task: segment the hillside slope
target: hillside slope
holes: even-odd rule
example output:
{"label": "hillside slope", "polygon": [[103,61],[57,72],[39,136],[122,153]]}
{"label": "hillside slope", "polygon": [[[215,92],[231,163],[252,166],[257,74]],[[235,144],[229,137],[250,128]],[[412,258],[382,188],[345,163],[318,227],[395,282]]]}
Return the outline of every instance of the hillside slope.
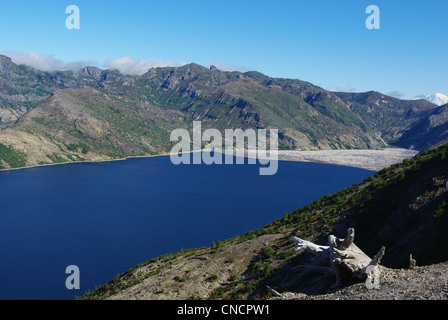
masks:
{"label": "hillside slope", "polygon": [[[368,255],[373,256],[382,245],[386,246],[386,253],[382,261],[384,268],[406,268],[409,264],[409,254],[416,260],[418,266],[440,263],[448,260],[448,143],[438,148],[422,153],[414,158],[382,170],[358,184],[319,199],[290,213],[258,230],[250,231],[243,235],[202,248],[184,250],[154,258],[131,269],[90,293],[84,295],[82,299],[185,299],[191,298],[208,299],[255,299],[267,296],[266,284],[280,292],[286,291],[311,295],[324,294],[335,281],[334,275],[324,275],[309,271],[290,271],[297,264],[320,264],[306,252],[296,253],[291,237],[296,235],[319,244],[325,244],[330,233],[342,238],[348,226],[356,229],[355,243]],[[411,272],[384,269],[390,286],[394,274],[403,279]],[[446,270],[446,263],[433,269]],[[403,291],[404,279],[399,286]],[[397,294],[395,298],[406,298]],[[447,289],[441,283],[441,290]]]}
{"label": "hillside slope", "polygon": [[131,156],[145,156],[167,152],[170,146],[169,132],[181,125],[183,116],[180,112],[165,110],[149,105],[140,105],[134,108],[129,108],[112,100],[105,94],[95,89],[87,88],[78,90],[70,89],[59,90],[43,102],[20,117],[14,126],[0,131],[0,145],[21,157],[22,161],[11,161],[0,156],[0,168],[10,168],[76,161],[95,160],[95,161],[121,158]]}
{"label": "hillside slope", "polygon": [[431,113],[423,117],[414,124],[410,130],[403,132],[403,134],[395,143],[405,148],[411,148],[419,150],[424,150],[429,148],[429,147],[441,145],[448,142],[448,103],[437,108]]}
{"label": "hillside slope", "polygon": [[[397,141],[402,135],[406,131],[422,118],[431,114],[436,111],[437,106],[425,100],[403,100],[388,96],[376,91],[371,91],[364,93],[335,93],[341,100],[345,102],[352,111],[358,114],[369,127],[375,128],[382,138],[389,143],[399,146],[403,146]],[[420,139],[416,141],[422,142]]]}

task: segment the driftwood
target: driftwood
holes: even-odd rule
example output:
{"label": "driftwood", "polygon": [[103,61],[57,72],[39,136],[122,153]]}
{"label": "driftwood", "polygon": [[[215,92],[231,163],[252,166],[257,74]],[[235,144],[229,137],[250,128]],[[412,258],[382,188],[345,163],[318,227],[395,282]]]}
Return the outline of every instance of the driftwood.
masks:
{"label": "driftwood", "polygon": [[409,269],[412,269],[416,267],[416,260],[412,258],[412,254],[410,254],[409,261]]}
{"label": "driftwood", "polygon": [[364,281],[368,289],[379,289],[380,270],[378,266],[385,252],[384,245],[373,259],[368,256],[354,244],[354,240],[355,232],[353,228],[347,230],[346,238],[337,238],[333,235],[328,236],[328,246],[323,246],[292,236],[292,240],[296,242],[296,249],[299,250],[303,249],[325,260],[329,265],[329,267],[325,267],[309,265],[300,265],[292,268],[296,270],[313,270],[321,272],[331,273],[335,274],[337,280],[334,287],[341,287],[356,282]]}
{"label": "driftwood", "polygon": [[283,295],[274,289],[268,286],[266,286],[266,287],[271,294],[275,297],[282,297]]}

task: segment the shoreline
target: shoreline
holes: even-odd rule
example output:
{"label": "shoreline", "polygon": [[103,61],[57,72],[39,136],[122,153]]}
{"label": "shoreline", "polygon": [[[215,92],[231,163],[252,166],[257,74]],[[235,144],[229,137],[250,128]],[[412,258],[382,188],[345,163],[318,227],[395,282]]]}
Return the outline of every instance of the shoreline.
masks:
{"label": "shoreline", "polygon": [[[415,150],[399,148],[387,148],[378,150],[364,149],[332,150],[314,150],[310,151],[288,150],[278,150],[278,161],[307,162],[352,167],[376,172],[393,164],[415,157],[419,152]],[[97,163],[117,161],[123,161],[131,159],[170,156],[172,153],[163,153],[155,155],[133,156],[115,159],[72,161],[57,163],[37,165],[16,168],[0,169],[0,173],[14,170],[19,170],[36,168],[50,166],[72,164],[93,163]],[[244,157],[262,159],[251,155],[246,151]],[[199,151],[192,151],[186,153],[193,153]]]}
{"label": "shoreline", "polygon": [[58,163],[45,164],[39,165],[35,165],[23,167],[16,168],[0,169],[0,172],[29,169],[44,167],[51,166],[64,165],[75,164],[96,163],[111,162],[120,161],[124,161],[129,159],[140,158],[149,158],[165,156],[169,156],[171,154],[158,154],[156,155],[132,156],[130,156],[123,158],[112,159],[108,159],[100,160],[102,159],[94,160],[70,161]]}

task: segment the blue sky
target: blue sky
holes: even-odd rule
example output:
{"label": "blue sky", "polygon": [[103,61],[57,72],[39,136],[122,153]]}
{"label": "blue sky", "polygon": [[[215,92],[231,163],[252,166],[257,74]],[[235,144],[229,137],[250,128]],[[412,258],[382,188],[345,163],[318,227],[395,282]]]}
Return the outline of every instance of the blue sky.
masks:
{"label": "blue sky", "polygon": [[[105,68],[121,66],[136,69],[154,65],[176,65],[193,62],[206,66],[216,64],[225,69],[256,70],[273,77],[295,78],[307,81],[327,89],[353,91],[357,92],[375,90],[402,98],[411,98],[419,94],[440,92],[448,95],[448,24],[446,20],[448,1],[438,0],[415,1],[343,0],[288,1],[246,0],[208,0],[156,1],[144,0],[121,1],[47,0],[33,1],[2,1],[0,5],[0,51],[8,54],[21,63],[31,62],[29,55],[34,52],[33,59],[44,59],[49,69],[89,64]],[[80,30],[70,30],[65,27],[66,7],[73,4],[80,8]],[[368,30],[364,22],[369,15],[365,13],[366,7],[373,4],[380,8],[380,30]]]}

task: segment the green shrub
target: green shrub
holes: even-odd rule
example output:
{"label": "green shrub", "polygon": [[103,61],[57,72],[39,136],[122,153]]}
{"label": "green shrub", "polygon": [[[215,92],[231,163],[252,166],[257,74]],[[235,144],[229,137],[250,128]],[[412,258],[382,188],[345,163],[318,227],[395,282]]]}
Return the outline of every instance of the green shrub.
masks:
{"label": "green shrub", "polygon": [[6,163],[12,168],[17,168],[22,167],[26,165],[26,159],[25,154],[22,153],[16,150],[9,146],[4,145],[0,143],[0,165],[2,161]]}
{"label": "green shrub", "polygon": [[433,215],[434,218],[439,218],[443,216],[443,215],[446,211],[447,207],[447,203],[445,201],[441,201],[443,202],[434,210]]}
{"label": "green shrub", "polygon": [[267,247],[260,249],[260,253],[263,260],[271,260],[275,253],[275,249],[271,247]]}
{"label": "green shrub", "polygon": [[218,276],[215,274],[214,274],[209,278],[210,282],[213,282],[217,280]]}

